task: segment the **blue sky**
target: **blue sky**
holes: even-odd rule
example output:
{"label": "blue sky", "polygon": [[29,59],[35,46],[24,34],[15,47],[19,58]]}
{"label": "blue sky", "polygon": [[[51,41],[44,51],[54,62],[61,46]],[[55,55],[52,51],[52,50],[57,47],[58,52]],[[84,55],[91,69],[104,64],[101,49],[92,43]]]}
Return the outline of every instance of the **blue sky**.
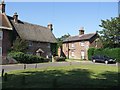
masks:
{"label": "blue sky", "polygon": [[118,16],[118,3],[116,2],[52,2],[54,3],[50,2],[7,2],[6,5],[6,14],[12,16],[13,16],[14,12],[17,12],[19,16],[19,20],[20,18],[21,20],[35,24],[41,25],[43,26],[47,26],[48,23],[52,23],[54,25],[53,29],[54,28],[53,32],[57,38],[63,35],[68,33],[71,35],[78,35],[80,27],[84,27],[85,31],[85,33],[93,33],[97,31],[95,30],[99,30],[101,29],[99,26],[101,22],[101,19],[111,19],[109,18]]}

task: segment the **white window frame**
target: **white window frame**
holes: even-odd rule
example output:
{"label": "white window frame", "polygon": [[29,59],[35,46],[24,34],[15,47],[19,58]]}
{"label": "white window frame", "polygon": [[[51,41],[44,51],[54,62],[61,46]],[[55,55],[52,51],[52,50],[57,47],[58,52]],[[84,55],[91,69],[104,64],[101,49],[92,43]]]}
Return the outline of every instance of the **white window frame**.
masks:
{"label": "white window frame", "polygon": [[81,47],[82,46],[85,46],[85,43],[84,42],[80,42]]}
{"label": "white window frame", "polygon": [[0,47],[1,51],[0,52],[0,56],[2,56],[2,47]]}
{"label": "white window frame", "polygon": [[74,43],[72,43],[71,46],[73,49],[75,47]]}
{"label": "white window frame", "polygon": [[74,57],[74,51],[72,51],[71,54],[72,57]]}
{"label": "white window frame", "polygon": [[0,40],[4,39],[3,38],[3,33],[4,32],[0,31],[1,35],[0,33]]}

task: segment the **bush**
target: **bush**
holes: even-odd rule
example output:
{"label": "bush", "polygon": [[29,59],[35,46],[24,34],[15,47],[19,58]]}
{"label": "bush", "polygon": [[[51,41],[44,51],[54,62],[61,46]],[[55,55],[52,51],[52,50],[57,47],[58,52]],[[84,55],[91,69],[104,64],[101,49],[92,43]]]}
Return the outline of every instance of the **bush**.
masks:
{"label": "bush", "polygon": [[55,55],[54,60],[59,62],[60,61],[65,61],[65,57],[62,57],[56,56]]}
{"label": "bush", "polygon": [[44,58],[33,55],[25,54],[21,52],[12,52],[7,55],[15,59],[20,63],[28,63],[26,64],[33,63],[40,63],[44,62]]}
{"label": "bush", "polygon": [[[99,49],[93,48],[95,49],[91,48],[93,49],[90,48],[88,51],[88,58],[91,58],[92,55],[103,55],[113,58],[117,60],[117,62],[120,62],[120,48],[111,48],[113,49],[107,48],[103,49]],[[93,53],[93,51],[94,51],[94,52]]]}
{"label": "bush", "polygon": [[90,61],[92,56],[93,56],[95,48],[89,48],[88,51],[88,58]]}

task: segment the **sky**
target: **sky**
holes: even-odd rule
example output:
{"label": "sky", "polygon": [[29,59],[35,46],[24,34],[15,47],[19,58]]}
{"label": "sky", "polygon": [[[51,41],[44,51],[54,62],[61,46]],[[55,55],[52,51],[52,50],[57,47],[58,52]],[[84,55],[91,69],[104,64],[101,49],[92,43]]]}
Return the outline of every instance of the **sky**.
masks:
{"label": "sky", "polygon": [[56,37],[56,38],[60,37],[65,34],[69,34],[68,33],[73,36],[79,34],[79,31],[81,27],[84,27],[85,33],[93,33],[97,31],[102,29],[98,26],[101,24],[101,20],[104,20],[109,19],[112,17],[117,17],[118,15],[118,2],[6,2],[6,14],[12,16],[16,12],[18,13],[19,17],[20,20],[31,23],[44,26],[47,26],[48,23],[52,23],[54,28],[53,32]]}

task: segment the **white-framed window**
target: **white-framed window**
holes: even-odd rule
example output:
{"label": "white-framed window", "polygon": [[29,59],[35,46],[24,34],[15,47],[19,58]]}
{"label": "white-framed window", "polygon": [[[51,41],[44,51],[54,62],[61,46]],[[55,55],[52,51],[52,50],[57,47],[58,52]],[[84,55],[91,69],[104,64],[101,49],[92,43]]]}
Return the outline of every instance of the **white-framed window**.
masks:
{"label": "white-framed window", "polygon": [[84,42],[80,42],[80,45],[83,46],[84,46],[85,43]]}
{"label": "white-framed window", "polygon": [[71,54],[72,57],[74,57],[74,51],[72,51]]}
{"label": "white-framed window", "polygon": [[2,56],[2,47],[0,47],[0,56]]}
{"label": "white-framed window", "polygon": [[72,42],[71,47],[74,48],[74,43],[73,44]]}
{"label": "white-framed window", "polygon": [[46,46],[49,48],[50,48],[50,45]]}
{"label": "white-framed window", "polygon": [[28,52],[26,53],[32,55],[34,53],[30,52]]}
{"label": "white-framed window", "polygon": [[0,32],[0,40],[2,40],[3,36],[3,32],[1,30]]}
{"label": "white-framed window", "polygon": [[33,47],[33,44],[30,40],[28,44],[30,48],[32,45]]}

